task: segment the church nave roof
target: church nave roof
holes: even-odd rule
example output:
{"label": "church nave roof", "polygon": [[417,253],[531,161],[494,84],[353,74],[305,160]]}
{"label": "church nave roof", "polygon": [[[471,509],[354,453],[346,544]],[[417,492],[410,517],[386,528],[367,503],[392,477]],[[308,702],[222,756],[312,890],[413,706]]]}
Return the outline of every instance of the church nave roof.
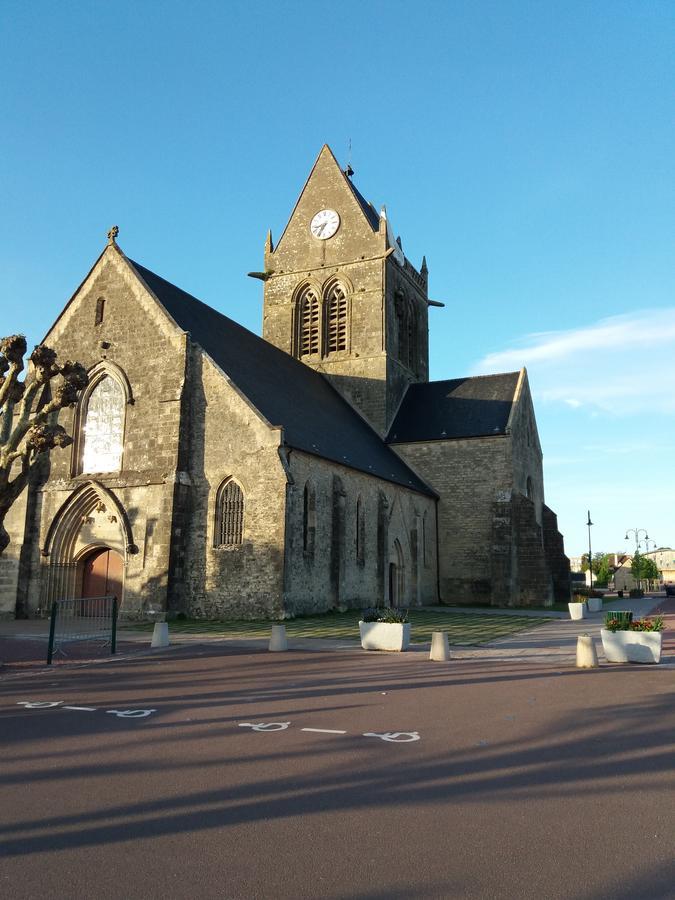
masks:
{"label": "church nave roof", "polygon": [[499,374],[462,378],[409,385],[386,439],[388,443],[401,443],[497,436],[505,434],[516,392],[520,371]]}
{"label": "church nave roof", "polygon": [[272,425],[283,427],[285,442],[288,446],[432,496],[436,493],[419,478],[342,397],[323,376],[206,304],[137,263],[127,258],[130,265],[181,329],[190,333],[192,340],[203,349]]}

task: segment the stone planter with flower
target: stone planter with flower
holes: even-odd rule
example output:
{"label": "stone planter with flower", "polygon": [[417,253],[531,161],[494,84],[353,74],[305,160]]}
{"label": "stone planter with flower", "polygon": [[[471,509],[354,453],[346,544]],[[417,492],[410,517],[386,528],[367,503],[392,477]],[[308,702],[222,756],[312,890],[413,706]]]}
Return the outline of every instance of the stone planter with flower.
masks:
{"label": "stone planter with flower", "polygon": [[408,648],[410,641],[410,624],[408,620],[407,611],[393,608],[364,609],[359,625],[362,648],[367,650],[404,651]]}
{"label": "stone planter with flower", "polygon": [[662,633],[665,624],[661,616],[633,620],[631,612],[608,611],[605,618],[605,627],[601,629],[601,636],[604,653],[608,662],[624,663],[629,662],[656,664],[660,662],[662,647]]}

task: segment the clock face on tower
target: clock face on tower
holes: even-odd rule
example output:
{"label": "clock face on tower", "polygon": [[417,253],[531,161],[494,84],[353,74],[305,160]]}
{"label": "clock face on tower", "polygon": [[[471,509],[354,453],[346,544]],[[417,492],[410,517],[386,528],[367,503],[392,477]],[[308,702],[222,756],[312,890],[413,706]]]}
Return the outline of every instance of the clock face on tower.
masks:
{"label": "clock face on tower", "polygon": [[312,235],[321,240],[325,240],[333,236],[338,230],[340,223],[340,218],[337,212],[331,209],[323,209],[315,214],[310,223],[310,230]]}

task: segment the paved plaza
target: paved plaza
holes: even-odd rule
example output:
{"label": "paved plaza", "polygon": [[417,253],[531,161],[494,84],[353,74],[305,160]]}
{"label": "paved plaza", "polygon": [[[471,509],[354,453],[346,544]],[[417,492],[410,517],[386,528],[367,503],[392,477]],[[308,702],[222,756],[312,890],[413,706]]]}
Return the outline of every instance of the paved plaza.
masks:
{"label": "paved plaza", "polygon": [[[430,662],[423,647],[404,654],[367,653],[353,647],[313,641],[287,653],[270,654],[261,642],[188,639],[163,651],[148,650],[148,634],[125,637],[124,652],[114,661],[5,669],[0,679],[1,805],[0,892],[10,898],[369,898],[571,898],[585,900],[674,897],[675,696],[673,630],[667,632],[666,657],[661,666],[602,666],[596,670],[576,670],[572,661],[577,632],[599,629],[600,615],[579,624],[562,618],[482,648],[453,649],[450,662]],[[6,644],[30,633],[31,623],[2,623]]]}

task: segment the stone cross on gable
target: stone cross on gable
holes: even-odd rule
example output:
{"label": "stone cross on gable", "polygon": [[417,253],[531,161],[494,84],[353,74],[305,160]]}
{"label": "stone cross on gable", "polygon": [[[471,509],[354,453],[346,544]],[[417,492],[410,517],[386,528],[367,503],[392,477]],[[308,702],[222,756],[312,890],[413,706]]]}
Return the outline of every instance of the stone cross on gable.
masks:
{"label": "stone cross on gable", "polygon": [[107,235],[109,244],[114,244],[119,233],[119,228],[116,224],[108,231]]}

